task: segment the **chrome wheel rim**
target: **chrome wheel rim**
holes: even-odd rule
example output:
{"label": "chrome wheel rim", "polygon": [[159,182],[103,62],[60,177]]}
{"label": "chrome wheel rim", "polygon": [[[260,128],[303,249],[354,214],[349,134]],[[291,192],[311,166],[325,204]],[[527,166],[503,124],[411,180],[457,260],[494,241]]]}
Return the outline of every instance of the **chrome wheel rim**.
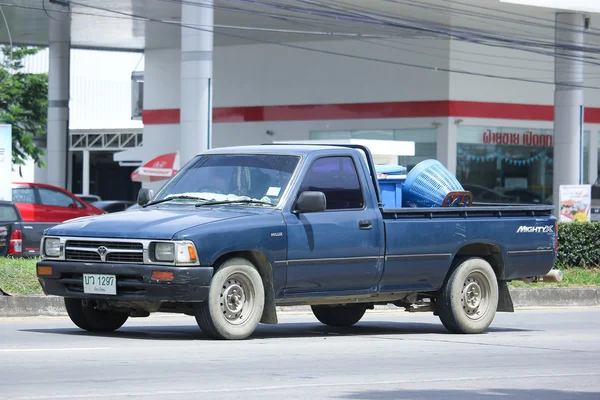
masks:
{"label": "chrome wheel rim", "polygon": [[486,316],[489,310],[490,304],[490,299],[491,287],[485,275],[480,272],[476,271],[468,275],[464,282],[461,294],[461,303],[463,311],[467,317],[473,320],[478,320]]}
{"label": "chrome wheel rim", "polygon": [[245,322],[251,314],[255,301],[255,297],[254,288],[249,278],[242,274],[236,273],[229,276],[224,282],[221,288],[220,299],[220,308],[224,318],[227,322],[233,325],[239,325]]}

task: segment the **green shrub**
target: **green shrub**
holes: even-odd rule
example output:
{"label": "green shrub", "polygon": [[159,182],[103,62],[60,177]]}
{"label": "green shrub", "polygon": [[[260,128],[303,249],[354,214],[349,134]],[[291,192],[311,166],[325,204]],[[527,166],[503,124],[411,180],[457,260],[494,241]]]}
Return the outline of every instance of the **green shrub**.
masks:
{"label": "green shrub", "polygon": [[570,222],[566,223],[559,223],[558,234],[559,232],[559,245],[557,263],[565,267],[573,267],[594,268],[600,266],[600,223],[596,222]]}

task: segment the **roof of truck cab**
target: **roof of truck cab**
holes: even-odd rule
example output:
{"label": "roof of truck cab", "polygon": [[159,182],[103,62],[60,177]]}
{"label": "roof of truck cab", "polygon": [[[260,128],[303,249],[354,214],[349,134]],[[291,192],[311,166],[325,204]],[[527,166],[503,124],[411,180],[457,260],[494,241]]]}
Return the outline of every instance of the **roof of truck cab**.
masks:
{"label": "roof of truck cab", "polygon": [[201,154],[237,154],[252,153],[273,154],[306,155],[315,152],[321,152],[325,153],[346,151],[354,149],[345,146],[325,145],[312,145],[304,144],[292,145],[284,144],[278,145],[267,144],[263,145],[259,145],[237,146],[217,148],[211,149]]}

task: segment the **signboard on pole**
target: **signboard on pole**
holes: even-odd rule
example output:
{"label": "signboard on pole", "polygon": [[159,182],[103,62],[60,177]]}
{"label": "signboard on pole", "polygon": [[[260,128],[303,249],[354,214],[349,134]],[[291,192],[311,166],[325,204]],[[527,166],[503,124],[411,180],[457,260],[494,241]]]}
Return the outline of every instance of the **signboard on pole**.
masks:
{"label": "signboard on pole", "polygon": [[559,198],[560,216],[559,221],[564,222],[585,222],[590,221],[591,201],[591,185],[561,185],[559,189]]}
{"label": "signboard on pole", "polygon": [[11,182],[12,174],[12,125],[0,124],[0,200],[12,201],[12,180]]}

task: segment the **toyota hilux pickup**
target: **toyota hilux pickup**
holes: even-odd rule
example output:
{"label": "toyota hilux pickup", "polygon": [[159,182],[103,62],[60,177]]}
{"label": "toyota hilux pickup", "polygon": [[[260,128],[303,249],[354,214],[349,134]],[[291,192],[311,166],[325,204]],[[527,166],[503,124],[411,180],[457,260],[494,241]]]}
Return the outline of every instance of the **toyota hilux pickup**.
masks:
{"label": "toyota hilux pickup", "polygon": [[116,331],[131,317],[143,317],[155,312],[183,313],[195,317],[199,328],[210,337],[221,339],[244,339],[252,335],[259,323],[277,324],[277,306],[309,305],[318,321],[331,326],[352,326],[376,305],[392,304],[412,312],[433,312],[452,333],[481,333],[489,327],[497,312],[515,311],[506,282],[513,280],[536,280],[550,273],[556,260],[557,228],[552,205],[470,205],[461,207],[385,207],[370,149],[359,145],[271,144],[211,149],[196,156],[158,190],[140,189],[137,210],[75,219],[48,229],[41,240],[42,258],[37,264],[37,276],[45,294],[63,297],[67,312],[74,324],[85,331]]}

